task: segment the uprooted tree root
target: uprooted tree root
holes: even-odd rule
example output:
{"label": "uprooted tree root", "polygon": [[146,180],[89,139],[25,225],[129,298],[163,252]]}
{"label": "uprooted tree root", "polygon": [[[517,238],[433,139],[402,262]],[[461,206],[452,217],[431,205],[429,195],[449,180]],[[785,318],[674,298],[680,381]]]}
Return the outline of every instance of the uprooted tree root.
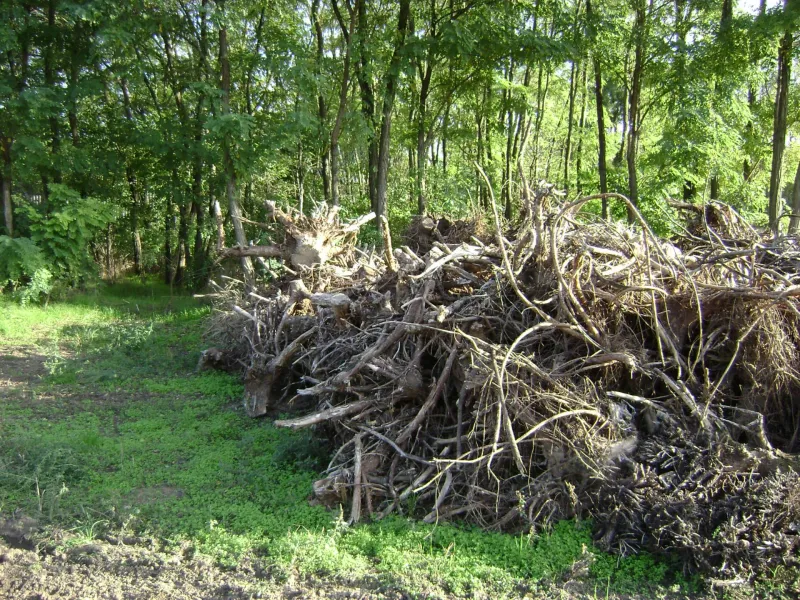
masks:
{"label": "uprooted tree root", "polygon": [[382,257],[349,248],[327,265],[257,293],[221,292],[225,309],[214,322],[232,354],[246,366],[246,404],[253,417],[305,406],[304,416],[275,422],[282,427],[320,426],[337,448],[324,478],[314,485],[319,501],[350,504],[350,521],[421,509],[426,522],[460,517],[489,529],[520,530],[565,518],[592,517],[600,545],[625,552],[641,548],[679,554],[695,567],[722,578],[748,576],[768,567],[796,562],[800,528],[800,479],[797,474],[799,400],[800,251],[792,239],[768,240],[747,226],[729,207],[717,203],[698,213],[675,244],[656,238],[642,219],[631,228],[615,222],[577,220],[577,214],[594,196],[564,205],[546,185],[525,195],[523,213],[510,240],[497,231],[494,243],[436,243],[423,257],[404,247]]}

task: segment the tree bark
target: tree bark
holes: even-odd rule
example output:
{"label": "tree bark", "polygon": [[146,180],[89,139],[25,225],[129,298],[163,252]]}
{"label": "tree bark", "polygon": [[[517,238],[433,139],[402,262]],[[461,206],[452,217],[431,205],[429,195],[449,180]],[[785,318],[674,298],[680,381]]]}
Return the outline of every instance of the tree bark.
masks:
{"label": "tree bark", "polygon": [[[626,156],[629,184],[629,198],[634,207],[638,206],[637,152],[638,146],[640,97],[644,68],[647,16],[647,6],[644,0],[635,0],[634,49],[634,68],[629,98],[628,123],[628,144]],[[635,218],[634,210],[628,206],[628,222],[633,222]]]}
{"label": "tree bark", "polygon": [[577,90],[577,83],[578,79],[576,75],[578,71],[578,67],[576,61],[572,61],[570,75],[568,101],[567,130],[567,135],[564,148],[563,185],[565,193],[569,191],[569,168],[571,160],[571,143],[573,128],[574,107]]}
{"label": "tree bark", "polygon": [[[44,79],[46,88],[49,90],[55,89],[55,81],[53,61],[53,51],[56,37],[55,14],[55,0],[50,0],[47,11],[48,19],[47,26],[48,36],[51,41],[47,43],[44,49]],[[56,115],[51,112],[48,121],[50,129],[51,155],[51,159],[53,162],[50,167],[54,182],[60,184],[62,180],[61,171],[56,164],[58,160],[57,156],[60,149],[60,132],[59,121]],[[49,194],[46,188],[48,177],[46,173],[43,176],[45,189],[42,191],[46,198]]]}
{"label": "tree bark", "polygon": [[427,145],[427,132],[426,127],[427,105],[433,66],[431,52],[429,49],[424,72],[420,69],[421,81],[417,114],[416,182],[417,200],[417,214],[425,215],[427,208],[426,185]]}
{"label": "tree bark", "polygon": [[[223,157],[227,177],[226,184],[226,194],[231,218],[234,228],[235,241],[238,246],[243,247],[247,246],[241,211],[236,192],[236,179],[235,166],[231,155],[230,140],[225,139]],[[230,65],[228,55],[227,28],[223,24],[219,31],[219,58],[221,73],[222,105],[222,112],[226,115],[230,114],[230,92],[231,86]],[[241,263],[246,287],[251,288],[254,282],[254,272],[252,264],[248,257],[241,257]],[[225,6],[221,1],[220,5]]]}
{"label": "tree bark", "polygon": [[391,119],[400,71],[401,55],[409,28],[410,0],[400,0],[397,33],[395,39],[394,49],[389,66],[384,78],[384,91],[380,137],[378,156],[376,184],[376,195],[373,210],[379,218],[386,214],[386,200],[389,159],[389,147],[391,127]]}
{"label": "tree bark", "polygon": [[581,84],[580,117],[579,115],[577,134],[577,143],[575,155],[576,192],[579,198],[582,194],[581,172],[582,168],[582,157],[585,125],[586,121],[586,104],[587,96],[586,92],[587,86],[587,67],[586,60],[581,60],[581,69],[582,73],[580,78]]}
{"label": "tree bark", "polygon": [[339,93],[339,105],[330,137],[330,175],[331,201],[334,206],[340,205],[340,192],[339,188],[340,178],[340,166],[339,139],[342,131],[343,121],[347,106],[348,91],[350,82],[350,70],[352,50],[352,41],[355,24],[355,20],[351,10],[349,26],[345,26],[336,0],[332,0],[332,6],[340,25],[345,41],[345,53],[343,63],[343,73]]}
{"label": "tree bark", "polygon": [[378,139],[375,134],[375,100],[373,86],[369,73],[370,63],[366,42],[370,34],[368,27],[366,8],[366,0],[356,0],[355,10],[357,22],[358,56],[355,72],[359,86],[362,106],[362,114],[368,125],[370,133],[367,156],[367,172],[368,194],[371,206],[375,207],[377,200],[377,167],[379,154],[378,149]]}
{"label": "tree bark", "polygon": [[172,181],[173,183],[173,188],[167,196],[167,203],[164,220],[165,228],[164,263],[164,280],[167,285],[171,285],[173,281],[173,263],[171,242],[174,218],[173,213],[173,202],[174,188],[177,177],[177,172],[173,169]]}
{"label": "tree bark", "polygon": [[[324,95],[321,90],[321,70],[324,54],[324,41],[322,28],[319,19],[319,8],[320,0],[312,0],[311,4],[310,13],[311,22],[314,29],[316,48],[316,71],[318,91],[318,115],[320,123],[320,131],[324,130],[326,126],[328,111]],[[321,153],[321,163],[320,172],[323,184],[323,194],[325,202],[329,202],[331,195],[328,163],[332,149],[325,144]]]}
{"label": "tree bark", "polygon": [[[608,198],[604,196],[608,193],[607,180],[606,135],[605,127],[601,64],[596,47],[592,50],[592,57],[594,73],[594,85],[597,120],[598,148],[598,170],[600,193],[604,195],[602,199],[602,219],[608,219]],[[596,27],[591,5],[591,0],[587,0],[586,10],[592,42],[596,44]]]}
{"label": "tree bark", "polygon": [[2,196],[4,219],[6,233],[9,237],[13,237],[14,232],[13,219],[13,209],[11,195],[11,166],[10,162],[4,158],[4,164],[2,173],[0,173],[0,185]]}
{"label": "tree bark", "polygon": [[788,230],[789,234],[797,234],[798,230],[800,227],[800,163],[799,161],[794,181],[792,196],[792,214],[790,218],[789,226]]}
{"label": "tree bark", "polygon": [[[792,31],[787,29],[780,43],[778,55],[778,74],[776,96],[774,111],[772,148],[772,163],[770,176],[768,217],[771,230],[777,234],[779,227],[779,217],[781,182],[781,172],[786,141],[788,106],[788,92],[790,84],[790,70],[792,59],[792,52],[793,36]],[[788,10],[788,0],[784,0],[784,10]]]}
{"label": "tree bark", "polygon": [[[138,184],[135,172],[130,162],[126,167],[126,176],[131,196],[131,236],[134,265],[134,272],[139,276],[142,272],[142,265],[141,261],[142,253],[141,239],[139,227],[139,195]],[[120,82],[123,98],[123,103],[125,118],[133,130],[134,122],[130,100],[130,96],[126,79],[122,78]]]}

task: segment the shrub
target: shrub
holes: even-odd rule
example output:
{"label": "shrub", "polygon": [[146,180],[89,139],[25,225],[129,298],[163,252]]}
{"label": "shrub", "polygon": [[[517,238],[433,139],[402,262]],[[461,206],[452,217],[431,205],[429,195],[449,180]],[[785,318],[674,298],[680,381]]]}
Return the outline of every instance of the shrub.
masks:
{"label": "shrub", "polygon": [[53,268],[53,274],[74,284],[94,271],[94,266],[90,249],[95,238],[114,218],[113,208],[92,197],[81,197],[79,193],[64,185],[51,184],[49,188],[50,192],[50,204],[53,209],[49,214],[43,215],[30,206],[19,207],[29,219],[31,239],[41,250]]}
{"label": "shrub", "polygon": [[13,238],[3,235],[0,239],[0,291],[8,287],[13,289],[15,297],[23,304],[33,301],[38,301],[42,295],[48,295],[52,287],[51,280],[53,275],[45,266],[45,257],[40,248],[30,238]]}

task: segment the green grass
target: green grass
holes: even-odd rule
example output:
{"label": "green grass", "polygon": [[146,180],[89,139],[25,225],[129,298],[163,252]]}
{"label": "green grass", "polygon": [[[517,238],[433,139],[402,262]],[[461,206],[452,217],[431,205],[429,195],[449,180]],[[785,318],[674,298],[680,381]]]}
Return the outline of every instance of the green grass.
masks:
{"label": "green grass", "polygon": [[217,372],[194,372],[209,311],[187,296],[169,295],[164,287],[128,284],[100,289],[43,307],[19,307],[0,299],[0,345],[34,345],[46,356],[46,375],[23,393],[0,394],[0,516],[20,510],[47,524],[51,532],[69,531],[74,540],[119,531],[157,539],[164,545],[207,555],[231,568],[247,557],[261,559],[274,575],[313,574],[352,580],[371,579],[412,590],[514,597],[539,582],[556,579],[579,560],[591,565],[589,579],[602,589],[646,589],[664,583],[670,576],[666,568],[648,556],[619,559],[601,553],[593,546],[588,523],[559,522],[548,535],[506,535],[451,525],[427,525],[400,518],[354,527],[346,527],[339,514],[308,503],[312,484],[327,462],[326,447],[309,432],[278,430],[267,421],[247,419],[241,407],[242,385],[236,378]]}

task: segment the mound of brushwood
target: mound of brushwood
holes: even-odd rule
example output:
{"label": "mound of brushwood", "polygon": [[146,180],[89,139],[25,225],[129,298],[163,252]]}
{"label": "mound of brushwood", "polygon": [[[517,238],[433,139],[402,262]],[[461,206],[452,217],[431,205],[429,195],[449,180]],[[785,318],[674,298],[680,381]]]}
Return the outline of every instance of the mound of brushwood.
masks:
{"label": "mound of brushwood", "polygon": [[641,218],[633,225],[595,220],[579,211],[596,196],[565,204],[545,185],[525,195],[522,214],[506,237],[497,232],[492,243],[434,244],[423,257],[404,246],[382,256],[344,247],[326,266],[307,269],[250,294],[228,290],[215,326],[231,354],[246,367],[246,406],[253,417],[302,410],[300,417],[275,421],[279,427],[316,427],[336,448],[328,469],[313,491],[320,502],[346,505],[352,522],[410,511],[430,522],[458,517],[488,529],[519,531],[567,518],[592,518],[599,545],[625,553],[641,548],[682,556],[688,565],[722,579],[742,578],[774,566],[796,564],[800,536],[800,479],[797,475],[800,413],[800,247],[793,238],[764,238],[724,204],[675,208],[689,214],[683,234],[668,242],[655,236]]}

